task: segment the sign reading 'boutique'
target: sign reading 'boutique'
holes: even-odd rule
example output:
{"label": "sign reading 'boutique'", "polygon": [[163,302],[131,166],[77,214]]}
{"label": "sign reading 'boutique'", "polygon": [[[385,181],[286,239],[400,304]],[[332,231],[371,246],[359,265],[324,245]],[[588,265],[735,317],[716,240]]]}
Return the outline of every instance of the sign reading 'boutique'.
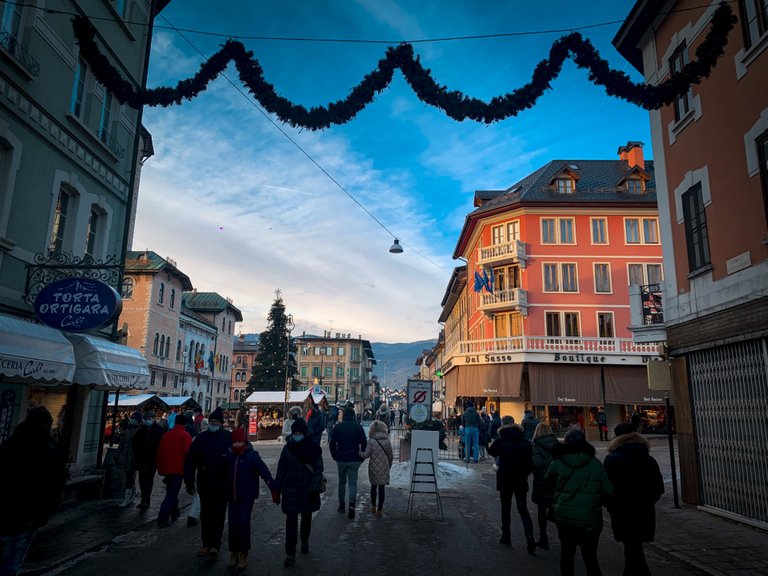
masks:
{"label": "sign reading 'boutique'", "polygon": [[35,312],[39,320],[48,326],[68,332],[81,332],[101,327],[108,323],[120,313],[122,306],[120,295],[110,286],[97,280],[77,278],[68,278],[53,282],[41,290],[35,300]]}

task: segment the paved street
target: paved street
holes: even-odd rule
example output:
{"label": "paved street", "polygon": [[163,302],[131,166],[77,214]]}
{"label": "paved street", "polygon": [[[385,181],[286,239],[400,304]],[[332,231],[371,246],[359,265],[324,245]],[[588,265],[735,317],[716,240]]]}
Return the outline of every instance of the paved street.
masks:
{"label": "paved street", "polygon": [[[324,445],[329,491],[323,495],[322,509],[315,515],[309,555],[298,555],[296,568],[283,569],[284,516],[268,497],[259,498],[253,514],[253,546],[248,574],[389,574],[393,573],[422,574],[446,573],[454,575],[509,572],[510,568],[542,574],[558,574],[559,545],[551,524],[552,549],[528,556],[520,527],[513,519],[513,549],[498,545],[498,498],[489,461],[479,464],[471,474],[454,462],[448,469],[458,471],[442,490],[445,521],[438,521],[433,496],[419,495],[415,521],[405,514],[409,489],[404,481],[388,489],[383,518],[370,515],[366,464],[361,468],[358,513],[354,521],[336,512],[336,471]],[[136,509],[119,509],[115,500],[87,503],[93,508],[87,520],[117,528],[134,523],[135,527],[97,549],[69,560],[53,569],[44,570],[46,555],[51,556],[56,532],[69,538],[71,547],[78,546],[78,538],[89,538],[83,518],[52,526],[42,533],[32,549],[27,568],[46,574],[98,575],[127,571],[135,572],[201,574],[224,572],[227,559],[226,543],[218,560],[199,559],[194,556],[200,545],[199,527],[187,527],[182,519],[167,529],[158,530],[153,520],[163,492],[158,482],[151,509],[142,518]],[[693,574],[768,574],[768,560],[757,552],[766,535],[690,509],[673,510],[670,485],[659,507],[659,542],[646,548],[654,576]],[[605,526],[598,554],[605,574],[620,574],[623,564],[622,547],[613,541],[609,525]],[[707,556],[724,555],[728,546],[740,546],[742,559],[754,553],[751,566],[739,571],[737,558],[731,560],[734,571],[718,571],[701,563]],[[273,471],[282,445],[275,443],[260,443],[256,446]],[[668,477],[667,443],[655,438],[653,450]],[[702,521],[693,526],[683,515],[694,515]],[[577,558],[577,575],[585,572]],[[724,528],[712,533],[711,523]],[[604,443],[598,444],[599,456],[604,452]],[[690,528],[693,538],[685,537]],[[189,502],[185,494],[182,504]]]}

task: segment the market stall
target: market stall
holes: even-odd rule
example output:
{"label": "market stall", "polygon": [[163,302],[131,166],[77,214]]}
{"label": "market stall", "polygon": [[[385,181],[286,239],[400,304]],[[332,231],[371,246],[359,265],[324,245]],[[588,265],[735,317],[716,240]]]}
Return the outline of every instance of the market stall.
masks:
{"label": "market stall", "polygon": [[[251,441],[271,439],[276,439],[280,434],[283,424],[284,410],[286,403],[286,394],[282,391],[268,391],[264,392],[254,392],[245,399],[244,404],[248,408],[249,414],[248,436]],[[287,401],[287,408],[296,405],[300,405],[305,402],[310,392],[306,390],[301,391],[289,391]]]}

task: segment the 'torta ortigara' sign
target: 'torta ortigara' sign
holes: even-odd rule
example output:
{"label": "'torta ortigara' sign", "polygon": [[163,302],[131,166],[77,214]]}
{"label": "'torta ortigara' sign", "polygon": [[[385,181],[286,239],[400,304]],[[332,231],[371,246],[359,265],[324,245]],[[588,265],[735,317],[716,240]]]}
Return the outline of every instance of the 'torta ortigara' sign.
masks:
{"label": "'torta ortigara' sign", "polygon": [[35,300],[35,312],[39,320],[49,326],[67,332],[81,332],[98,328],[108,323],[121,313],[122,301],[120,295],[109,285],[97,280],[78,278],[68,278],[55,281],[42,288]]}

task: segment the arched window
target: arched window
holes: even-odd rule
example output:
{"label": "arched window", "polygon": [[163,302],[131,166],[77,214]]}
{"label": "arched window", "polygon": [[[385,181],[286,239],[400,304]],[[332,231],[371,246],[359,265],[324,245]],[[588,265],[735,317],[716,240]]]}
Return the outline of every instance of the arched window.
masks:
{"label": "arched window", "polygon": [[132,299],[133,295],[134,285],[134,280],[131,278],[124,278],[122,286],[121,298],[126,299]]}
{"label": "arched window", "polygon": [[165,291],[165,287],[164,282],[160,284],[158,304],[163,304]]}
{"label": "arched window", "polygon": [[174,308],[175,302],[175,289],[171,289],[169,304],[169,306],[172,310]]}
{"label": "arched window", "polygon": [[159,341],[159,337],[160,339],[159,333],[156,333],[154,337],[153,348],[153,353],[154,355],[158,355]]}
{"label": "arched window", "polygon": [[187,361],[190,366],[192,365],[196,350],[197,345],[193,340],[190,344],[190,348],[189,349],[190,353]]}
{"label": "arched window", "polygon": [[177,343],[176,352],[175,357],[177,362],[181,360],[181,340],[178,340]]}
{"label": "arched window", "polygon": [[228,326],[229,326],[228,331],[229,334],[232,334],[232,323],[230,319]]}
{"label": "arched window", "polygon": [[170,336],[166,338],[164,353],[164,355],[167,359],[169,357],[170,341]]}
{"label": "arched window", "polygon": [[223,318],[222,321],[222,332],[224,332],[226,328],[226,318]]}
{"label": "arched window", "polygon": [[165,346],[165,337],[164,335],[160,338],[159,350],[159,354],[162,358],[164,352]]}
{"label": "arched window", "polygon": [[241,374],[237,373],[235,375],[235,381],[240,381],[240,375]]}

